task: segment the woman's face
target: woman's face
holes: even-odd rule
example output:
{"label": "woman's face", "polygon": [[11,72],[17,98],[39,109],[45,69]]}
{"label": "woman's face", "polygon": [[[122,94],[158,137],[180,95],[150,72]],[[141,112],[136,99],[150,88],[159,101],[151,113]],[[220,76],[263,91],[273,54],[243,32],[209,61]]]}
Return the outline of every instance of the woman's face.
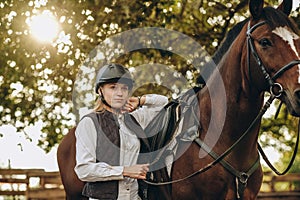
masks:
{"label": "woman's face", "polygon": [[108,83],[99,88],[102,90],[102,94],[104,95],[104,98],[108,104],[110,104],[112,108],[118,109],[122,108],[125,104],[129,96],[129,89],[127,85],[126,84],[116,83]]}

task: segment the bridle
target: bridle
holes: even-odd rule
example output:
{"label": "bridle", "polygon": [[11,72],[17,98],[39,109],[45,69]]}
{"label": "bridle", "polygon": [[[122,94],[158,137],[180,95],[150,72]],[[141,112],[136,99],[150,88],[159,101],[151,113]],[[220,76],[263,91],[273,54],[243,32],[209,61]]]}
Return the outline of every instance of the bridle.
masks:
{"label": "bridle", "polygon": [[[247,36],[248,54],[248,67],[250,72],[250,52],[254,58],[256,62],[260,68],[263,75],[269,86],[270,97],[265,103],[256,117],[251,123],[247,129],[226,151],[219,155],[212,151],[212,149],[205,144],[199,137],[195,137],[194,141],[202,148],[212,157],[214,158],[214,161],[206,165],[202,168],[183,178],[175,180],[163,182],[155,182],[144,180],[147,184],[159,186],[164,185],[180,182],[202,173],[208,170],[214,166],[219,163],[229,171],[236,177],[237,193],[237,198],[241,199],[249,177],[259,166],[259,156],[256,161],[248,171],[249,172],[240,172],[235,169],[227,162],[224,159],[227,155],[231,153],[234,148],[246,137],[251,130],[261,119],[264,114],[270,106],[272,104],[273,100],[280,97],[284,91],[284,90],[281,84],[276,82],[276,79],[280,77],[283,73],[291,68],[296,65],[300,64],[300,60],[294,60],[289,63],[276,72],[272,78],[269,73],[268,73],[254,46],[254,40],[251,35],[252,32],[260,26],[266,24],[266,21],[263,21],[256,24],[252,27],[250,27],[250,21],[248,24]],[[299,131],[300,127],[299,122],[298,127],[298,132],[297,139],[294,152],[291,160],[288,166],[284,172],[279,172],[275,169],[267,158],[260,145],[258,143],[258,148],[262,156],[266,162],[275,173],[279,175],[283,175],[289,170],[293,163],[295,159],[297,152],[299,141]],[[190,129],[196,133],[193,134],[197,135],[197,129]]]}
{"label": "bridle", "polygon": [[250,26],[250,20],[248,23],[248,29],[246,33],[247,37],[248,53],[247,59],[248,65],[248,70],[250,75],[250,52],[254,58],[260,69],[269,87],[269,91],[275,98],[279,98],[284,91],[282,85],[279,83],[274,81],[278,78],[286,71],[298,64],[300,64],[300,60],[294,60],[289,63],[276,72],[272,78],[268,72],[267,72],[266,68],[263,63],[256,50],[253,37],[252,38],[251,33],[259,27],[268,23],[266,21],[262,21],[258,23],[251,27]]}
{"label": "bridle", "polygon": [[[268,22],[264,21],[258,23],[251,27],[250,26],[250,20],[248,23],[247,37],[248,53],[248,70],[250,74],[250,53],[252,54],[256,62],[260,68],[263,75],[269,87],[270,97],[266,104],[271,104],[274,99],[280,97],[284,91],[283,86],[279,83],[275,81],[288,70],[295,66],[295,65],[300,64],[300,60],[294,60],[284,66],[280,69],[271,77],[269,73],[267,71],[254,46],[254,40],[251,34],[254,30]],[[291,167],[295,159],[297,153],[299,142],[299,134],[300,124],[298,121],[298,131],[297,138],[292,157],[287,167],[283,172],[279,172],[271,163],[268,159],[261,146],[258,143],[258,149],[260,152],[262,156],[268,165],[273,171],[275,173],[278,175],[283,175],[287,173]]]}

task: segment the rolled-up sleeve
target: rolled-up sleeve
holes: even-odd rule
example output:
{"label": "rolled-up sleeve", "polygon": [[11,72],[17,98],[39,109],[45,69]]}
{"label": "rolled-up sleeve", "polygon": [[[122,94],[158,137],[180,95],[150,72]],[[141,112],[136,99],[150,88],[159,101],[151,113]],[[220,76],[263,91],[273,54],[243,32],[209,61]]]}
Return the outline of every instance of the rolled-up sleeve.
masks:
{"label": "rolled-up sleeve", "polygon": [[146,97],[145,102],[143,106],[132,113],[132,114],[144,129],[149,123],[163,108],[168,102],[168,98],[166,96],[155,94],[146,94],[148,95],[143,95]]}
{"label": "rolled-up sleeve", "polygon": [[81,120],[76,129],[75,135],[76,137],[76,162],[75,171],[79,179],[86,182],[104,181],[111,180],[123,180],[124,178],[122,174],[123,172],[123,166],[110,166],[109,164],[102,162],[96,162],[96,149],[97,133],[95,127],[91,118],[86,117]]}

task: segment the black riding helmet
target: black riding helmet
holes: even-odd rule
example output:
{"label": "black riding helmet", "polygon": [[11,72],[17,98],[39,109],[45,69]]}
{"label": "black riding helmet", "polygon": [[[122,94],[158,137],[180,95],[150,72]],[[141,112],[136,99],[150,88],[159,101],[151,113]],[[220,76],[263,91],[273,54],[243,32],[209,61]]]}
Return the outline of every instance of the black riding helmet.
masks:
{"label": "black riding helmet", "polygon": [[110,64],[104,65],[99,71],[96,78],[96,85],[95,90],[97,94],[99,93],[98,90],[100,86],[106,83],[119,83],[126,84],[130,90],[132,89],[133,85],[134,82],[130,73],[128,69],[123,66],[119,64],[116,64],[112,63]]}

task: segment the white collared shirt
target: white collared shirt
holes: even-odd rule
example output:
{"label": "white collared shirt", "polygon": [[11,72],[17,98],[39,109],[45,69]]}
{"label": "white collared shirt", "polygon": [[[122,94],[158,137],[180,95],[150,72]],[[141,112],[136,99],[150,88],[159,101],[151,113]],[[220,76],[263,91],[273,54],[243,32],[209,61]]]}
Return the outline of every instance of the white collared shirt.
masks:
{"label": "white collared shirt", "polygon": [[[119,189],[118,200],[128,200],[139,199],[138,194],[138,187],[137,180],[125,177],[122,174],[124,166],[136,165],[140,148],[140,142],[136,135],[127,128],[124,122],[124,115],[118,116],[118,121],[120,125],[120,166],[111,166],[103,162],[96,163],[96,154],[97,132],[92,119],[88,117],[83,118],[79,123],[76,129],[75,135],[76,137],[76,162],[75,171],[80,180],[87,182],[115,180],[119,180]],[[148,124],[167,103],[168,101],[167,97],[161,95],[149,94],[146,98],[144,105],[140,108],[131,113],[142,127],[145,128]]]}

